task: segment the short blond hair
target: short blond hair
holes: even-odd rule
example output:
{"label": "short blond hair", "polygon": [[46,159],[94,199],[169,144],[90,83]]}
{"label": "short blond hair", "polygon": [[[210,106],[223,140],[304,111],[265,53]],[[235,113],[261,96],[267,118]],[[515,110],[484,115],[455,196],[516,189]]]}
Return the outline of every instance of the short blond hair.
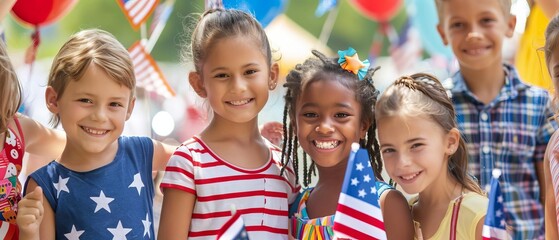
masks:
{"label": "short blond hair", "polygon": [[[512,0],[498,0],[501,6],[501,10],[503,11],[505,17],[507,17],[511,15],[510,11],[511,11]],[[440,25],[442,23],[443,9],[443,3],[451,0],[435,0],[435,2],[437,10],[439,22]],[[477,4],[479,3],[475,3],[473,4]]]}
{"label": "short blond hair", "polygon": [[[94,64],[105,71],[114,81],[126,87],[131,90],[131,99],[134,97],[136,81],[133,65],[129,53],[119,41],[111,33],[98,29],[83,30],[71,36],[69,40],[63,45],[54,59],[50,72],[48,80],[48,86],[52,87],[57,94],[59,99],[62,96],[66,87],[70,81],[79,81],[84,75],[90,64]],[[51,121],[55,127],[61,121],[56,114]]]}

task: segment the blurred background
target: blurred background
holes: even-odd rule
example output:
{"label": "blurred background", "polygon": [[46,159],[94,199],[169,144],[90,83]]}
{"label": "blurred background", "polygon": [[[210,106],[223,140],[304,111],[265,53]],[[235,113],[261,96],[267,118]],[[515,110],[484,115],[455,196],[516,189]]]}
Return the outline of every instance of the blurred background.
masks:
{"label": "blurred background", "polygon": [[[280,65],[281,79],[296,64],[311,56],[310,49],[317,49],[331,56],[336,56],[337,51],[351,47],[356,49],[361,59],[368,58],[373,64],[381,67],[374,79],[381,90],[400,75],[420,71],[432,73],[444,79],[458,68],[450,50],[442,44],[435,27],[438,21],[434,1],[428,0],[227,0],[220,1],[186,0],[152,0],[145,9],[136,12],[146,12],[143,16],[134,15],[125,9],[132,4],[140,5],[142,1],[124,0],[18,0],[11,11],[2,21],[3,34],[24,89],[24,105],[21,111],[47,125],[50,115],[44,105],[44,88],[53,57],[64,42],[75,32],[89,28],[99,28],[111,32],[127,48],[142,45],[142,49],[135,52],[142,56],[134,61],[152,58],[149,77],[138,78],[138,100],[132,116],[125,129],[126,135],[146,135],[162,141],[183,141],[202,130],[207,121],[203,103],[193,92],[188,84],[187,75],[192,68],[190,63],[181,57],[182,47],[188,43],[187,36],[205,5],[220,3],[227,8],[239,8],[252,13],[265,28]],[[282,120],[283,88],[278,87],[272,94],[259,119],[260,123]],[[514,1],[512,12],[518,16],[517,35],[521,35],[529,8],[525,0]],[[505,58],[511,61],[518,36],[506,43]]]}

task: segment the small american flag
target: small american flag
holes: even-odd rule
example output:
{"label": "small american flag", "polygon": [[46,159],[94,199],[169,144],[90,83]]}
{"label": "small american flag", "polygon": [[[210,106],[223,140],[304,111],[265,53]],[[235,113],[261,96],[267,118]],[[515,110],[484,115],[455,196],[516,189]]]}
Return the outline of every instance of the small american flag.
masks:
{"label": "small american flag", "polygon": [[244,222],[239,212],[238,211],[234,211],[234,212],[230,219],[223,225],[218,234],[217,239],[220,240],[249,240],[247,232],[245,228]]}
{"label": "small american flag", "polygon": [[141,25],[141,24],[145,22],[149,16],[153,11],[158,4],[159,0],[116,0],[119,5],[129,21],[133,28],[137,30]]}
{"label": "small american flag", "polygon": [[173,90],[169,85],[161,71],[156,63],[150,55],[144,48],[141,42],[137,41],[129,50],[132,61],[134,65],[135,76],[136,74],[137,87],[141,87],[149,91],[153,91],[162,96],[167,98],[175,96],[175,92]]}
{"label": "small american flag", "polygon": [[381,210],[379,204],[376,186],[376,178],[373,170],[370,164],[368,155],[365,149],[359,148],[359,144],[353,143],[348,162],[343,185],[334,219],[334,224],[333,229],[337,238],[344,238],[365,240],[374,239],[387,239]]}
{"label": "small american flag", "polygon": [[482,240],[506,240],[511,239],[506,230],[506,223],[504,217],[503,197],[499,183],[498,179],[502,172],[498,169],[493,169],[493,178],[491,179],[489,195],[489,203],[482,232]]}

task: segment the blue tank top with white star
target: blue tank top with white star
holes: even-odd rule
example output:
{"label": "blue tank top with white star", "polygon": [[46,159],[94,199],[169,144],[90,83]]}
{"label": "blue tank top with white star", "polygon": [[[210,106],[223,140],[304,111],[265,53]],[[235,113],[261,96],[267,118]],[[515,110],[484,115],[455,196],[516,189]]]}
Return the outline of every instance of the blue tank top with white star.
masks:
{"label": "blue tank top with white star", "polygon": [[54,161],[34,172],[29,176],[43,188],[43,192],[55,214],[56,232],[56,239],[154,239],[153,216],[152,210],[154,193],[152,177],[153,142],[149,137],[119,137],[118,142],[118,149],[114,160],[110,163],[97,169],[85,172],[75,172]]}

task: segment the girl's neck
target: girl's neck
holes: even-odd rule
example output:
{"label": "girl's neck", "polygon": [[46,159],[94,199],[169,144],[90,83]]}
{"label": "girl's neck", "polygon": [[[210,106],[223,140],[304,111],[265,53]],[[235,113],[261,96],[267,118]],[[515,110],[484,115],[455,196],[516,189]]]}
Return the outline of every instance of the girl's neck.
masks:
{"label": "girl's neck", "polygon": [[453,177],[446,171],[443,178],[440,178],[435,181],[429,186],[421,192],[419,194],[418,201],[418,205],[420,205],[424,208],[428,208],[432,206],[445,206],[455,199],[462,195],[465,187],[461,184]]}
{"label": "girl's neck", "polygon": [[258,120],[259,119],[255,118],[247,122],[239,123],[228,121],[216,115],[209,124],[200,134],[200,135],[204,141],[214,141],[233,140],[241,142],[252,143],[255,141],[260,141],[262,138],[258,126]]}
{"label": "girl's neck", "polygon": [[461,73],[469,90],[483,103],[487,104],[494,100],[498,95],[502,88],[505,83],[505,73],[502,64],[486,68],[480,70],[476,69],[461,68]]}

